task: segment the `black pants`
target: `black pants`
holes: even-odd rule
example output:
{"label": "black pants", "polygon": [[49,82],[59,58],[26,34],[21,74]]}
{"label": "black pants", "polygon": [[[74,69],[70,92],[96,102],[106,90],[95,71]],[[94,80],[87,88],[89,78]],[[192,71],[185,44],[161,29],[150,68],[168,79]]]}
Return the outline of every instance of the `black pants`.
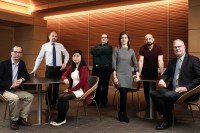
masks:
{"label": "black pants", "polygon": [[95,97],[95,99],[97,103],[97,105],[102,104],[102,105],[106,105],[108,101],[107,94],[108,96],[108,88],[110,77],[111,71],[111,67],[109,66],[100,66],[96,67],[94,66],[93,68],[92,75],[97,76],[99,77],[99,81]]}
{"label": "black pants", "polygon": [[[158,74],[157,69],[147,69],[143,68],[142,71],[142,79],[145,80],[156,80],[158,78]],[[150,83],[148,82],[143,82],[144,92],[145,100],[146,102],[146,106],[149,107],[150,97],[149,93]],[[156,90],[156,83],[153,83],[152,90]]]}
{"label": "black pants", "polygon": [[[49,84],[47,92],[48,95],[47,95],[49,99],[49,104],[52,105],[56,105],[58,99],[59,87],[59,83],[55,83],[57,84]],[[47,66],[46,68],[45,77],[48,78],[61,78],[62,72],[60,69],[62,67],[55,67]],[[53,92],[53,97],[52,95]],[[47,102],[47,99],[46,100]]]}
{"label": "black pants", "polygon": [[57,107],[58,114],[57,117],[56,122],[59,123],[65,120],[67,112],[68,112],[69,106],[69,100],[74,99],[76,98],[75,94],[73,92],[69,92],[69,93],[64,92],[60,94],[59,95]]}
{"label": "black pants", "polygon": [[160,90],[152,91],[150,95],[159,114],[164,116],[163,117],[164,122],[165,122],[169,124],[172,122],[173,115],[172,112],[174,105],[175,101],[181,96],[181,94],[171,90],[165,89],[158,89]]}
{"label": "black pants", "polygon": [[122,114],[126,114],[126,108],[127,96],[128,88],[125,88],[121,87],[119,88],[118,88],[120,95],[120,108],[119,113]]}

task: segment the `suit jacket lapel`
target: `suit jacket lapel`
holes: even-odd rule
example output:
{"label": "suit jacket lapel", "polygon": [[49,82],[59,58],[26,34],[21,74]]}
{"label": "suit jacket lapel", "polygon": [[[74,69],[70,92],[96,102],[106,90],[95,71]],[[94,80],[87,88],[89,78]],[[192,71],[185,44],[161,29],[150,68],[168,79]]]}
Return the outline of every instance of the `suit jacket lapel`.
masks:
{"label": "suit jacket lapel", "polygon": [[10,79],[9,77],[11,84],[12,82],[12,62],[10,58],[10,61],[8,63],[8,69],[7,73],[8,71],[8,76],[11,77]]}
{"label": "suit jacket lapel", "polygon": [[188,55],[189,54],[185,54],[185,56],[182,63],[180,73],[179,77],[181,75],[183,71],[186,71],[184,69],[186,68],[182,66],[186,66],[187,65]]}
{"label": "suit jacket lapel", "polygon": [[18,79],[20,79],[22,74],[21,75],[22,70],[21,72],[22,66],[21,61],[19,61],[18,70]]}
{"label": "suit jacket lapel", "polygon": [[172,79],[173,79],[175,72],[177,59],[175,57],[172,62]]}

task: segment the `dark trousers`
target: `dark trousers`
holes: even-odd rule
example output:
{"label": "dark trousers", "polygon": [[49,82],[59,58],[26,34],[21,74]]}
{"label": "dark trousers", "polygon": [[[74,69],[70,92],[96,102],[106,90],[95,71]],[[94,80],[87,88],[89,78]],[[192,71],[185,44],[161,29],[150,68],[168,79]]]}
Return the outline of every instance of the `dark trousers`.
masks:
{"label": "dark trousers", "polygon": [[[158,73],[157,71],[159,70],[155,69],[147,69],[143,68],[142,71],[142,79],[145,80],[156,80],[158,77]],[[147,108],[149,107],[150,98],[149,93],[150,83],[148,82],[143,82],[144,92],[145,99]],[[153,83],[152,90],[156,90],[156,83]]]}
{"label": "dark trousers", "polygon": [[93,68],[92,75],[97,76],[99,77],[99,81],[95,97],[95,99],[97,103],[97,105],[102,104],[102,105],[106,105],[108,101],[107,94],[108,96],[108,88],[110,77],[111,71],[111,67],[109,66],[100,66],[96,67],[94,66]]}
{"label": "dark trousers", "polygon": [[59,123],[65,120],[67,112],[68,112],[69,106],[69,100],[74,99],[76,98],[75,94],[72,92],[67,93],[69,92],[64,92],[60,94],[59,95],[57,107],[58,114],[57,117],[56,122]]}
{"label": "dark trousers", "polygon": [[118,89],[120,94],[120,108],[119,113],[122,114],[126,114],[126,108],[127,96],[128,88],[119,87]]}
{"label": "dark trousers", "polygon": [[173,116],[172,112],[174,105],[175,101],[181,96],[181,94],[174,91],[162,88],[163,89],[155,90],[157,91],[152,91],[150,95],[159,114],[164,116],[163,117],[164,122],[168,123],[169,125],[172,121]]}
{"label": "dark trousers", "polygon": [[[59,83],[55,83],[57,84],[49,84],[47,91],[48,91],[47,94],[49,95],[47,95],[49,99],[49,104],[52,105],[56,105],[58,99],[59,87]],[[62,67],[55,67],[47,66],[46,68],[45,77],[48,78],[61,78],[62,72],[60,69]],[[47,102],[47,99],[46,100]]]}

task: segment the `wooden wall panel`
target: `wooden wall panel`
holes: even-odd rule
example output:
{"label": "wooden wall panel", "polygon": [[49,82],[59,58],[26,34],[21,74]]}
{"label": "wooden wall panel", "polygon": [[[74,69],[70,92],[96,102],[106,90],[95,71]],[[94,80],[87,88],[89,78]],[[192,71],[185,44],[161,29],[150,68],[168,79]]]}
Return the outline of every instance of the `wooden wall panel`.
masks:
{"label": "wooden wall panel", "polygon": [[0,57],[0,62],[3,60],[9,59],[11,57],[10,52],[11,49],[13,45],[14,35],[14,28],[9,27],[5,26],[0,26],[0,37],[1,35],[0,40],[0,48],[1,46],[0,53],[1,56]]}
{"label": "wooden wall panel", "polygon": [[165,65],[167,64],[168,60],[175,56],[173,54],[172,44],[173,40],[179,38],[184,40],[187,46],[188,36],[187,38],[188,22],[188,0],[171,0],[169,1],[160,1],[148,3],[139,4],[135,5],[129,5],[120,7],[116,7],[107,9],[94,10],[86,12],[73,13],[60,18],[47,20],[48,28],[48,32],[52,30],[58,31],[60,40],[59,41],[64,44],[64,45],[71,54],[74,49],[78,48],[84,51],[84,54],[89,65],[92,65],[92,57],[89,53],[89,49],[96,44],[100,43],[100,38],[102,33],[107,33],[109,36],[109,41],[112,46],[115,47],[118,45],[118,37],[119,33],[125,30],[130,35],[131,39],[131,47],[135,50],[137,57],[139,49],[144,43],[144,36],[148,33],[152,33],[155,39],[155,43],[161,46],[163,50],[164,54]]}
{"label": "wooden wall panel", "polygon": [[188,1],[186,0],[174,0],[170,2],[169,9],[169,41],[169,56],[170,58],[174,57],[172,45],[173,45],[173,40],[178,39],[176,38],[182,39],[185,43],[187,48],[188,46]]}

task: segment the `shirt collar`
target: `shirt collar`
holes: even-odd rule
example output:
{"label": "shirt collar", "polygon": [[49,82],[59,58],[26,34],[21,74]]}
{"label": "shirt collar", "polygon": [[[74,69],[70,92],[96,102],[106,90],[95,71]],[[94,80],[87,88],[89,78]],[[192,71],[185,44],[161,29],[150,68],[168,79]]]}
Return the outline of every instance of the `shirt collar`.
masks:
{"label": "shirt collar", "polygon": [[56,45],[57,42],[54,42],[49,41],[49,44],[53,44],[54,43]]}
{"label": "shirt collar", "polygon": [[12,65],[18,65],[20,63],[18,62],[19,63],[14,63],[14,61],[12,57],[11,60]]}
{"label": "shirt collar", "polygon": [[109,43],[103,43],[105,44],[100,43],[102,44],[99,44],[99,46],[105,46]]}
{"label": "shirt collar", "polygon": [[180,57],[176,59],[181,59],[181,61],[183,61],[185,56],[185,54]]}

